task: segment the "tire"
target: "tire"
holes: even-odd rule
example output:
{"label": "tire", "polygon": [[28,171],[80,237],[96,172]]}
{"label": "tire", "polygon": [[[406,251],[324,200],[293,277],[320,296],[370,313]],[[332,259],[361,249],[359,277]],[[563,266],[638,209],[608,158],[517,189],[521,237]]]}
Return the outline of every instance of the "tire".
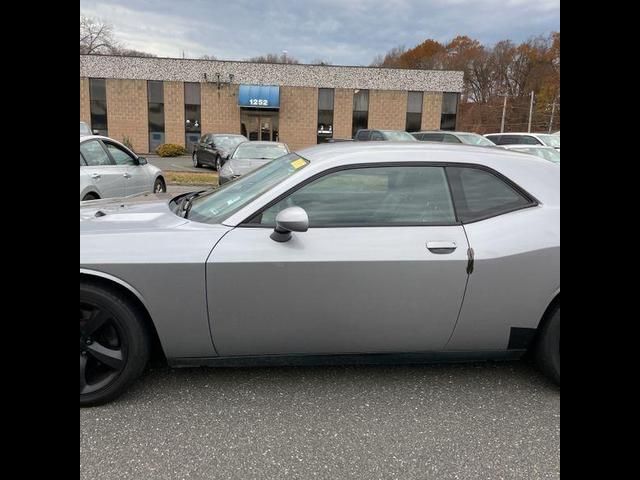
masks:
{"label": "tire", "polygon": [[560,386],[560,308],[558,305],[550,314],[540,333],[536,347],[535,354],[536,361],[541,370],[550,378]]}
{"label": "tire", "polygon": [[148,361],[150,353],[150,337],[139,310],[123,299],[116,292],[93,283],[80,281],[80,310],[81,314],[80,329],[80,407],[100,405],[115,399],[123,393],[129,385],[141,375]]}
{"label": "tire", "polygon": [[83,201],[97,200],[100,197],[93,193],[88,193],[84,196]]}
{"label": "tire", "polygon": [[215,170],[219,172],[223,165],[221,157],[219,155],[216,157],[215,164]]}
{"label": "tire", "polygon": [[199,168],[202,166],[197,156],[197,152],[194,152],[192,156],[192,160],[193,162],[194,168]]}
{"label": "tire", "polygon": [[153,192],[156,193],[164,193],[167,191],[166,187],[166,183],[162,177],[158,177],[155,181],[154,183]]}

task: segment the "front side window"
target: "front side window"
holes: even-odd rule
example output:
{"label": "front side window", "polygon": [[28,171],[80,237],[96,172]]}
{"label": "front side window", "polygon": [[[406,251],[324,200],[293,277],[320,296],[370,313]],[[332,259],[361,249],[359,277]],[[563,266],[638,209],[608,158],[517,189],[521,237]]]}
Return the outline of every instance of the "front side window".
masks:
{"label": "front side window", "polygon": [[456,219],[443,167],[421,166],[386,166],[342,170],[325,175],[304,186],[266,210],[255,219],[255,223],[268,226],[275,226],[276,215],[285,208],[296,206],[303,208],[308,214],[310,227],[330,227],[396,225],[431,225],[454,224]]}
{"label": "front side window", "polygon": [[220,223],[249,203],[265,193],[286,179],[300,171],[309,164],[309,161],[293,153],[274,160],[251,172],[208,193],[194,199],[188,217],[189,219],[198,222],[214,224]]}
{"label": "front side window", "polygon": [[444,140],[444,134],[438,133],[426,133],[428,134],[423,134],[421,140],[424,141],[439,142],[443,142]]}
{"label": "front side window", "polygon": [[80,144],[80,152],[86,161],[88,166],[104,166],[113,165],[107,153],[102,146],[97,140],[91,140]]}
{"label": "front side window", "polygon": [[383,135],[379,132],[378,131],[374,131],[372,132],[371,133],[370,140],[373,141],[383,141],[384,139]]}
{"label": "front side window", "polygon": [[519,192],[502,179],[492,173],[482,169],[469,167],[447,167],[448,174],[459,220],[465,223],[505,213],[536,204],[531,200]]}
{"label": "front side window", "polygon": [[446,143],[462,143],[458,138],[453,135],[447,134],[446,133],[443,137],[443,142]]}
{"label": "front side window", "polygon": [[107,149],[117,165],[137,165],[137,161],[128,153],[123,150],[119,147],[113,144],[105,142]]}

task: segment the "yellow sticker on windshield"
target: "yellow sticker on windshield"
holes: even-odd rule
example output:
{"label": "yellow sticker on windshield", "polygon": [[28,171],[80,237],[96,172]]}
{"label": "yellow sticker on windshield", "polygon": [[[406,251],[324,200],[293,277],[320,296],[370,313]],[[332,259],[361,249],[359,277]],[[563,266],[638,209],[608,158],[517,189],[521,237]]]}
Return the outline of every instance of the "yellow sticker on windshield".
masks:
{"label": "yellow sticker on windshield", "polygon": [[304,159],[298,158],[298,159],[291,162],[291,166],[295,169],[298,169],[306,165],[307,163]]}

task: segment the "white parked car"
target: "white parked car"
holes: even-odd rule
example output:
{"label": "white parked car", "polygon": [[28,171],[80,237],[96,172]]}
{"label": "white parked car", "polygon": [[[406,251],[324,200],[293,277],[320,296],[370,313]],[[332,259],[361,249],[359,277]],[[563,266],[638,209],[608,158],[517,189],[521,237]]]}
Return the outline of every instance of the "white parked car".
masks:
{"label": "white parked car", "polygon": [[166,191],[166,183],[161,170],[153,165],[148,164],[146,159],[137,155],[122,144],[112,139],[103,136],[89,135],[80,137],[80,201],[96,200],[97,199],[128,196],[146,192],[162,193]]}
{"label": "white parked car", "polygon": [[513,145],[517,144],[524,145],[539,145],[552,147],[560,151],[560,136],[540,133],[513,133],[499,133],[485,134],[485,137],[489,139],[497,145]]}
{"label": "white parked car", "polygon": [[499,147],[514,151],[535,155],[546,160],[550,161],[554,163],[560,164],[560,151],[552,147],[543,146],[535,145],[502,145]]}

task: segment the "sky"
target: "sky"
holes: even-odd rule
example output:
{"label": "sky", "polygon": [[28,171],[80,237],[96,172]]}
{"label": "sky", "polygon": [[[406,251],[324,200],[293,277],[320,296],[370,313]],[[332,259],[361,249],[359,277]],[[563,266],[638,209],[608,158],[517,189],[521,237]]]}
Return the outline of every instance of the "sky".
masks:
{"label": "sky", "polygon": [[457,35],[466,35],[488,45],[507,39],[518,42],[537,36],[560,30],[560,0],[554,0],[261,0],[80,0],[80,13],[111,23],[116,39],[126,47],[164,57],[180,57],[195,58],[208,55],[224,60],[242,60],[270,53],[281,54],[285,51],[304,64],[322,60],[337,65],[369,65],[375,57],[397,46],[412,47],[429,38],[445,43]]}

